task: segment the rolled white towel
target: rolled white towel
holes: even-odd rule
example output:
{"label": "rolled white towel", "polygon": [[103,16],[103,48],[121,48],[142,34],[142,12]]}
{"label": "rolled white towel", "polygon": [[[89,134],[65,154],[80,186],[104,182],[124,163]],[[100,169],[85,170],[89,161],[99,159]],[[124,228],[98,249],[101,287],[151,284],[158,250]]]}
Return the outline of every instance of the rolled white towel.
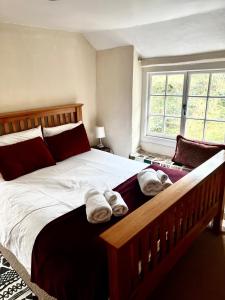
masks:
{"label": "rolled white towel", "polygon": [[165,189],[172,185],[173,184],[169,177],[168,177],[166,181],[165,181],[163,185],[163,189]]}
{"label": "rolled white towel", "polygon": [[115,191],[109,190],[110,191],[105,191],[104,194],[105,197],[110,206],[111,206],[114,216],[121,216],[125,215],[128,211],[128,207],[123,199],[119,193]]}
{"label": "rolled white towel", "polygon": [[161,170],[157,170],[156,172],[158,177],[162,184],[164,184],[168,178],[168,175],[164,172]]}
{"label": "rolled white towel", "polygon": [[101,193],[94,189],[90,189],[85,195],[86,213],[88,222],[95,224],[109,221],[112,215],[112,209],[108,202],[106,201],[105,197]]}
{"label": "rolled white towel", "polygon": [[148,196],[153,196],[163,190],[163,186],[157,175],[156,171],[152,169],[146,169],[144,170],[143,170],[139,173],[138,173],[137,177],[142,193]]}

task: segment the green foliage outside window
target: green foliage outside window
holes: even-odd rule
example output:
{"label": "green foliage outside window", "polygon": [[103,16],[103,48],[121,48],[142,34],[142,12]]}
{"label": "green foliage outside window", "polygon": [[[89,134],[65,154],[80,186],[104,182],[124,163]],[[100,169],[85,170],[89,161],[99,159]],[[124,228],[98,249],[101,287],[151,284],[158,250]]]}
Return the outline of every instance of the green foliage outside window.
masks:
{"label": "green foliage outside window", "polygon": [[[203,73],[188,73],[187,90],[187,94],[185,100],[186,108],[186,114],[184,119],[185,127],[185,136],[195,139],[218,142],[224,142],[225,134],[225,72],[205,72]],[[151,80],[149,102],[149,120],[148,127],[151,134],[157,134],[174,138],[180,131],[182,115],[182,107],[184,84],[185,84],[184,73],[171,73],[167,74],[156,74],[151,76]]]}

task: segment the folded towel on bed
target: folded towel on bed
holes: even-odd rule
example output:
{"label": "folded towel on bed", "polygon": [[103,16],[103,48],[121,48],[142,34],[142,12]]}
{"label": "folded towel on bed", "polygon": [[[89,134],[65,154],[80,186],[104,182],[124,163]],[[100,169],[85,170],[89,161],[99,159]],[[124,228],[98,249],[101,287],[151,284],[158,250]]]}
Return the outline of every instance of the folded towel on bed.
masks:
{"label": "folded towel on bed", "polygon": [[173,184],[168,175],[164,172],[160,170],[157,170],[156,172],[158,177],[160,180],[163,186],[162,188],[163,190],[172,185]]}
{"label": "folded towel on bed", "polygon": [[169,177],[167,179],[163,184],[163,189],[165,189],[172,185],[173,184]]}
{"label": "folded towel on bed", "polygon": [[162,184],[164,184],[168,178],[168,175],[164,172],[161,170],[157,170],[156,172],[158,177]]}
{"label": "folded towel on bed", "polygon": [[91,223],[101,223],[109,221],[112,215],[112,209],[111,207],[104,196],[99,192],[93,188],[88,191],[85,195],[85,199],[86,209],[87,220]]}
{"label": "folded towel on bed", "polygon": [[154,196],[158,193],[163,190],[163,186],[160,180],[157,175],[156,171],[152,169],[146,169],[144,170],[143,170],[139,173],[138,173],[137,177],[142,193],[148,196]]}
{"label": "folded towel on bed", "polygon": [[120,194],[120,193],[110,190],[109,191],[105,191],[104,194],[105,197],[110,206],[111,206],[114,216],[121,216],[125,215],[128,211],[128,207],[123,199]]}

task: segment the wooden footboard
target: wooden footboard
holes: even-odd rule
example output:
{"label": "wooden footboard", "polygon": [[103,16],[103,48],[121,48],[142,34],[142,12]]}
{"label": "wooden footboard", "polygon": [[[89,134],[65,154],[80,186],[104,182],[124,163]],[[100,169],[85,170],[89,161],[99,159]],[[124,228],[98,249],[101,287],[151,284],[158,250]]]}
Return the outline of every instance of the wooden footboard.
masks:
{"label": "wooden footboard", "polygon": [[225,151],[223,150],[187,175],[166,190],[162,192],[106,231],[101,236],[107,245],[108,255],[109,280],[110,292],[110,300],[146,299],[162,278],[174,265],[185,252],[193,241],[212,219],[214,232],[219,232],[221,228],[225,197],[224,189],[225,185]]}

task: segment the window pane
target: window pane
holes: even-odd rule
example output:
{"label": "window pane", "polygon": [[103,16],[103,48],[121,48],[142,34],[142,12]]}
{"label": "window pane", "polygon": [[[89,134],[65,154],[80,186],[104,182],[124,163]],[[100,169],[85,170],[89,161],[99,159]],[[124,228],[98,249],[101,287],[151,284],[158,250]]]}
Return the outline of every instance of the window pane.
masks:
{"label": "window pane", "polygon": [[224,121],[225,121],[225,98],[209,98],[208,103],[207,118],[210,119],[220,119]]}
{"label": "window pane", "polygon": [[180,118],[165,118],[165,131],[166,135],[171,136],[175,136],[179,134],[180,132]]}
{"label": "window pane", "polygon": [[201,140],[203,139],[203,132],[204,122],[202,120],[198,120],[188,119],[186,120],[185,131],[185,136],[189,138]]}
{"label": "window pane", "polygon": [[163,115],[164,113],[164,98],[166,97],[162,96],[151,96],[150,99],[150,114],[159,114]]}
{"label": "window pane", "polygon": [[151,133],[163,133],[163,117],[154,116],[150,116],[149,119],[149,129]]}
{"label": "window pane", "polygon": [[182,74],[178,74],[174,75],[168,75],[167,90],[167,94],[174,95],[182,95],[183,93],[183,89],[184,75]]}
{"label": "window pane", "polygon": [[167,96],[166,101],[166,115],[177,116],[181,116],[182,101],[182,97]]}
{"label": "window pane", "polygon": [[225,96],[225,73],[214,73],[213,75],[212,73],[211,81],[210,92],[210,96]]}
{"label": "window pane", "polygon": [[196,118],[205,118],[206,100],[206,98],[190,97],[188,98],[187,107],[187,117]]}
{"label": "window pane", "polygon": [[214,122],[208,121],[206,122],[205,135],[205,140],[210,141],[212,141],[222,143],[225,141],[225,123],[221,122]]}
{"label": "window pane", "polygon": [[191,74],[190,77],[191,78],[190,80],[189,95],[196,96],[207,96],[208,90],[209,76],[210,75],[206,73],[204,74],[200,73],[202,74]]}
{"label": "window pane", "polygon": [[161,95],[165,94],[166,79],[166,75],[152,75],[151,78],[151,86],[150,93],[154,95],[161,94]]}

